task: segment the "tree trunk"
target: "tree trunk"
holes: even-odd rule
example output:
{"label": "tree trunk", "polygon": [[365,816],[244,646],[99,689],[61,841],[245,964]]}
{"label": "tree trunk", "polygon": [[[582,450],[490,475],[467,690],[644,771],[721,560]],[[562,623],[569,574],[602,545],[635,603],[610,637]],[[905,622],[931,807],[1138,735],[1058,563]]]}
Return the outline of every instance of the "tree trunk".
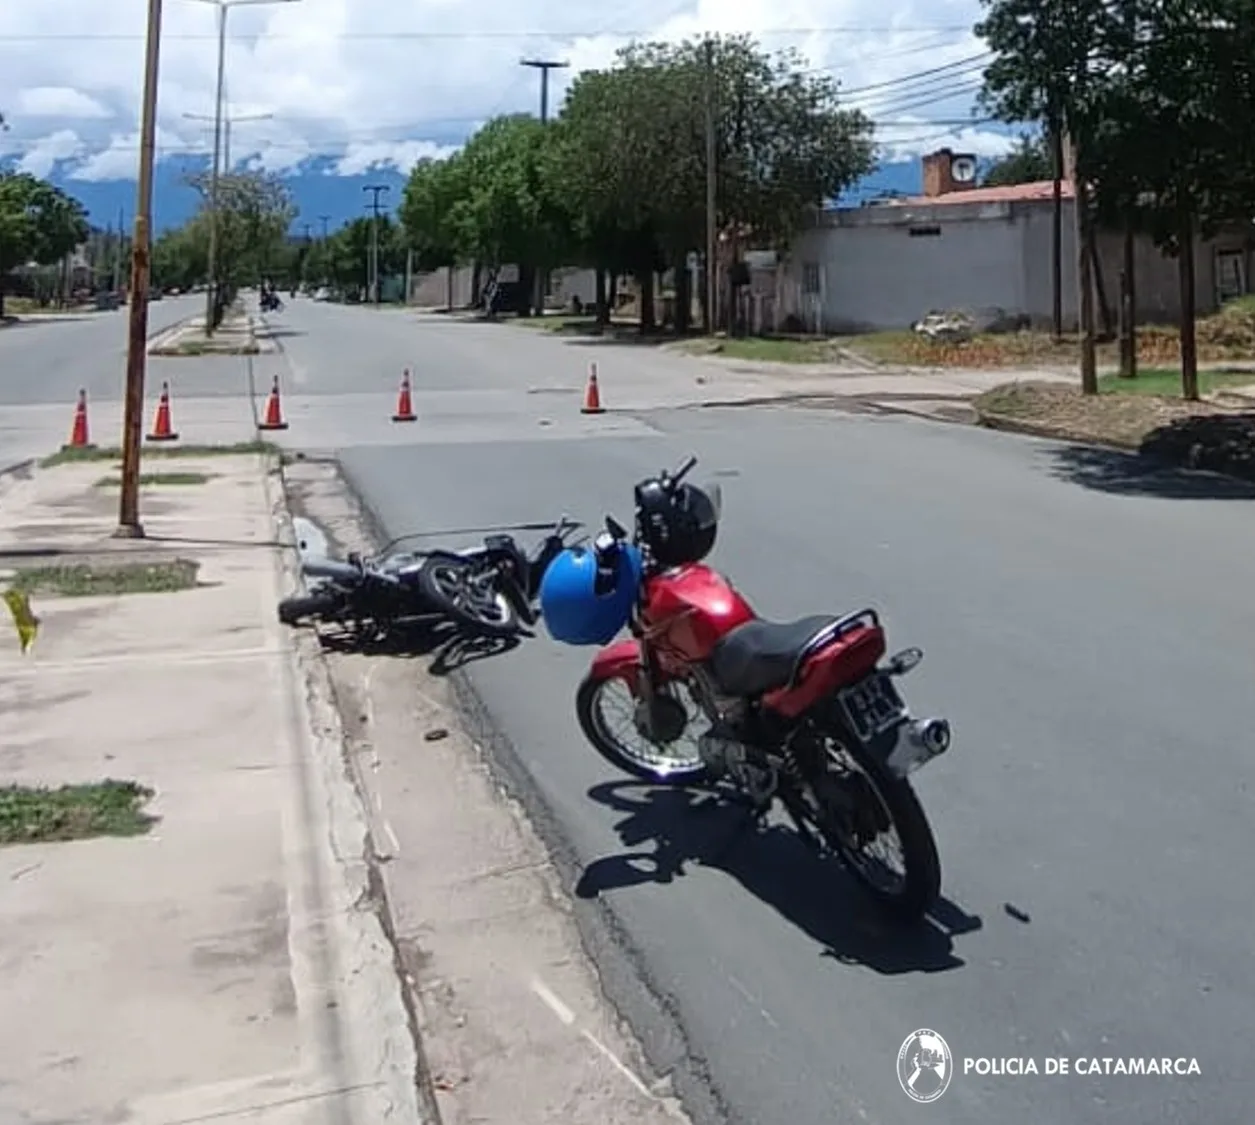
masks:
{"label": "tree trunk", "polygon": [[446,269],[446,303],[448,312],[452,313],[454,306],[454,282],[456,265],[450,264]]}
{"label": "tree trunk", "polygon": [[1114,336],[1113,314],[1111,306],[1106,293],[1105,281],[1097,245],[1098,241],[1096,231],[1090,239],[1090,254],[1093,277],[1100,319],[1102,327],[1102,337],[1104,341],[1109,341]]}
{"label": "tree trunk", "polygon": [[471,307],[478,308],[482,302],[482,263],[478,260],[474,260],[472,271],[471,292]]}
{"label": "tree trunk", "polygon": [[1062,129],[1056,124],[1051,130],[1053,173],[1052,196],[1052,316],[1053,334],[1056,341],[1061,340],[1063,333],[1062,274],[1062,218],[1063,138]]}
{"label": "tree trunk", "polygon": [[1078,303],[1080,327],[1080,358],[1082,393],[1095,396],[1098,392],[1094,327],[1094,294],[1091,274],[1093,225],[1089,213],[1089,188],[1081,174],[1075,176],[1075,199],[1074,204],[1078,251]]}
{"label": "tree trunk", "polygon": [[597,266],[594,271],[595,275],[595,298],[596,322],[599,327],[605,327],[609,322],[609,311],[607,299],[608,295],[607,277],[608,271],[604,270],[601,266]]}
{"label": "tree trunk", "polygon": [[642,336],[654,331],[656,324],[654,303],[655,285],[655,275],[653,269],[649,268],[641,272],[637,276],[639,291],[639,329]]}
{"label": "tree trunk", "polygon": [[687,254],[680,254],[679,259],[680,264],[674,270],[675,282],[674,286],[675,296],[675,330],[677,335],[682,336],[687,335],[691,328],[691,274],[686,265]]}
{"label": "tree trunk", "polygon": [[1183,398],[1189,401],[1198,401],[1199,395],[1195,323],[1195,295],[1194,234],[1191,216],[1183,216],[1180,227],[1178,264],[1180,297],[1180,349]]}
{"label": "tree trunk", "polygon": [[1135,235],[1131,220],[1126,220],[1123,236],[1123,256],[1120,280],[1120,377],[1135,378],[1137,374],[1136,300],[1135,271]]}
{"label": "tree trunk", "polygon": [[609,270],[608,275],[608,287],[606,307],[606,325],[610,324],[618,305],[618,285],[619,275],[617,270]]}

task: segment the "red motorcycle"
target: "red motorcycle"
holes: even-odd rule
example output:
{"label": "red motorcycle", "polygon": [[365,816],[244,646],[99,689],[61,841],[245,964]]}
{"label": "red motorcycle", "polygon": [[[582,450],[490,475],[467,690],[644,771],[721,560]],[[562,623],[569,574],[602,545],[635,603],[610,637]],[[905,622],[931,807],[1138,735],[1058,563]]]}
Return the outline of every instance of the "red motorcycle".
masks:
{"label": "red motorcycle", "polygon": [[[608,517],[596,549],[603,560],[620,551],[632,552],[640,585],[628,623],[632,637],[602,647],[577,692],[577,716],[586,738],[609,762],[637,777],[672,785],[718,782],[747,797],[755,824],[779,801],[808,847],[837,857],[881,906],[901,921],[914,921],[928,911],[940,893],[940,864],[932,830],[907,775],[948,749],[952,735],[946,719],[912,717],[894,683],[921,662],[923,651],[912,647],[886,660],[886,632],[876,612],[870,608],[842,616],[812,616],[788,624],[761,620],[728,580],[700,561],[713,547],[722,502],[717,484],[704,490],[682,483],[697,461],[691,457],[680,470],[637,484],[634,535]],[[885,836],[897,836],[902,871],[894,872],[870,852]],[[612,731],[607,712],[616,691],[627,697],[626,733]]]}

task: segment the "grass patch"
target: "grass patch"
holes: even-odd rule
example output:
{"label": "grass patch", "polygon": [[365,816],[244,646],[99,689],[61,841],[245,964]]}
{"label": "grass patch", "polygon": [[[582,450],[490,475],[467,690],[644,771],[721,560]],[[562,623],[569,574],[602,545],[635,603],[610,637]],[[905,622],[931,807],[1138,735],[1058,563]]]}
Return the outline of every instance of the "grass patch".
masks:
{"label": "grass patch", "polygon": [[[214,478],[215,474],[210,474],[195,472],[156,472],[152,473],[140,473],[139,484],[143,486],[189,486],[202,485]],[[110,476],[102,478],[96,482],[96,487],[105,488],[119,488],[122,482],[120,476]]]}
{"label": "grass patch", "polygon": [[68,785],[56,789],[21,786],[0,786],[0,846],[76,840],[105,836],[124,837],[141,835],[148,831],[157,818],[145,812],[144,807],[154,794],[152,790],[131,781],[107,780],[96,784]]}
{"label": "grass patch", "polygon": [[[259,440],[218,445],[195,444],[164,446],[145,446],[141,452],[141,459],[169,459],[257,454],[269,455],[279,453],[279,447],[273,443]],[[122,452],[116,447],[98,447],[82,448],[66,447],[40,461],[40,468],[50,468],[65,464],[109,462],[121,460]]]}
{"label": "grass patch", "polygon": [[5,299],[5,314],[13,316],[30,315],[65,315],[80,314],[91,306],[81,304],[59,307],[51,303],[45,306],[41,305],[38,301],[32,298],[14,297],[10,296]]}
{"label": "grass patch", "polygon": [[[1179,398],[1182,392],[1182,379],[1179,369],[1169,368],[1152,368],[1138,371],[1136,378],[1122,378],[1117,375],[1104,375],[1099,378],[1099,388],[1101,394],[1149,395]],[[1216,370],[1199,370],[1198,375],[1200,393],[1205,395],[1232,388],[1255,385],[1255,371],[1239,372]]]}
{"label": "grass patch", "polygon": [[1091,441],[1137,449],[1155,432],[1185,420],[1214,416],[1232,416],[1234,412],[1218,409],[1214,404],[1203,402],[1191,403],[1179,398],[1164,397],[1150,393],[1082,395],[1079,388],[1053,383],[1017,382],[999,386],[975,398],[972,403],[983,423],[994,428],[1017,429],[1077,441]]}
{"label": "grass patch", "polygon": [[175,559],[162,562],[104,564],[98,565],[82,563],[18,569],[13,580],[13,586],[32,595],[40,594],[53,597],[116,596],[141,593],[179,592],[195,587],[200,564],[193,560]]}

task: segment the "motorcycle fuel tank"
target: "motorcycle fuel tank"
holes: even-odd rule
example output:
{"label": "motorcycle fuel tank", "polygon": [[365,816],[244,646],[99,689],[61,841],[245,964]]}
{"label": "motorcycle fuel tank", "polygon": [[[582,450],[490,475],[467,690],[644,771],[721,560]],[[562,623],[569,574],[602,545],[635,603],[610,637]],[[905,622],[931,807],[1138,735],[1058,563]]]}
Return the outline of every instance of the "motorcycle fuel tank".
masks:
{"label": "motorcycle fuel tank", "polygon": [[657,636],[656,643],[695,663],[706,660],[717,642],[729,631],[755,618],[754,611],[722,575],[702,564],[692,564],[670,570],[656,576],[647,584],[643,617],[648,630]]}

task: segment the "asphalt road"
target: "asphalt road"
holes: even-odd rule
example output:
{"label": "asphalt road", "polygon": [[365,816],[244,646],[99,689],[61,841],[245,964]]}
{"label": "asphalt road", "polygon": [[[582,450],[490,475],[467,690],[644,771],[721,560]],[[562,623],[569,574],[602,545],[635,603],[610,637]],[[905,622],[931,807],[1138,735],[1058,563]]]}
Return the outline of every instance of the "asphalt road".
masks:
{"label": "asphalt road", "polygon": [[[128,322],[126,308],[117,311],[25,319],[0,331],[0,470],[53,451],[68,439],[79,389],[87,391],[91,438],[99,444],[120,444],[125,383]],[[235,357],[148,357],[146,375],[146,412],[154,410],[162,383],[170,384],[176,425],[188,441],[245,441],[253,434],[246,363]],[[149,308],[149,337],[203,311],[203,295],[155,301]]]}
{"label": "asphalt road", "polygon": [[[957,731],[954,749],[917,778],[939,841],[947,901],[926,933],[907,939],[888,933],[843,878],[821,871],[783,832],[745,840],[721,854],[729,823],[717,815],[684,816],[687,799],[626,782],[585,747],[574,720],[572,694],[591,654],[558,648],[543,637],[468,668],[469,681],[531,783],[547,823],[584,868],[577,895],[602,894],[645,978],[668,999],[688,1046],[679,1046],[626,988],[612,986],[660,1064],[709,1074],[733,1121],[796,1125],[903,1122],[924,1115],[941,1125],[1144,1125],[1249,1119],[1250,937],[1255,921],[1249,860],[1254,770],[1245,705],[1255,669],[1252,492],[1200,477],[1145,472],[1124,457],[941,424],[786,408],[657,411],[584,420],[557,434],[521,408],[510,437],[507,406],[528,402],[521,384],[569,363],[570,348],[511,329],[385,320],[390,314],[296,304],[284,320],[302,393],[327,399],[317,439],[327,442],[337,395],[385,397],[398,367],[412,362],[417,390],[501,396],[488,416],[385,430],[360,426],[349,411],[333,441],[351,480],[390,533],[541,520],[565,510],[592,523],[608,510],[628,519],[633,481],[694,451],[724,490],[724,521],[714,558],[767,617],[877,605],[897,646],[921,644],[928,658],[905,686],[918,711],[947,714]],[[1202,1077],[957,1077],[943,1099],[918,1111],[900,1090],[894,1064],[904,1038],[921,1026],[937,1030],[961,1058],[1197,1057]],[[669,879],[615,857],[653,852],[659,837],[694,861]],[[569,397],[548,408],[565,417],[578,409]]]}
{"label": "asphalt road", "polygon": [[[90,400],[121,400],[124,396],[128,317],[125,306],[117,311],[26,319],[0,331],[0,406],[72,403],[80,388],[86,389]],[[196,296],[161,300],[149,306],[149,333],[154,334],[201,310]]]}

